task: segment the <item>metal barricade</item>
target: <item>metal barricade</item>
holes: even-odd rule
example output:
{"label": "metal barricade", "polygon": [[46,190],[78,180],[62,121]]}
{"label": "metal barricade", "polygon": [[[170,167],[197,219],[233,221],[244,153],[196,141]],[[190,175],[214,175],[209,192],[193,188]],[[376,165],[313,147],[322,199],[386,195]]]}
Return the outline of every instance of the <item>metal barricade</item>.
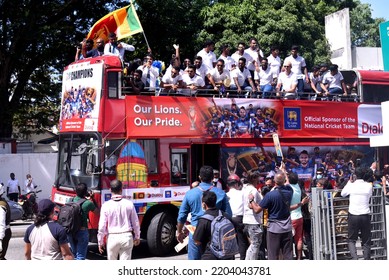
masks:
{"label": "metal barricade", "polygon": [[[347,234],[348,226],[348,207],[349,201],[348,197],[344,198],[340,196],[340,190],[324,190],[313,188],[311,195],[311,208],[312,230],[313,254],[315,260],[343,260],[350,259]],[[374,187],[372,197],[370,203],[371,215],[371,229],[372,233],[371,242],[371,259],[376,260],[387,259],[387,238],[386,223],[385,202],[382,187]],[[363,259],[363,254],[360,242],[357,242],[357,252],[359,258]]]}

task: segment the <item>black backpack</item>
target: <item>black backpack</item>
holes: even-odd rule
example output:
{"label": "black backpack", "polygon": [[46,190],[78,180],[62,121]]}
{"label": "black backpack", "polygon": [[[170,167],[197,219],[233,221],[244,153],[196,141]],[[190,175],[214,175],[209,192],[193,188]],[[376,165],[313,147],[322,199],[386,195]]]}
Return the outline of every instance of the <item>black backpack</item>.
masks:
{"label": "black backpack", "polygon": [[74,235],[77,231],[79,231],[82,225],[82,204],[87,200],[85,199],[80,199],[76,202],[72,201],[65,204],[61,207],[59,212],[58,215],[57,222],[65,228],[67,233],[70,234]]}

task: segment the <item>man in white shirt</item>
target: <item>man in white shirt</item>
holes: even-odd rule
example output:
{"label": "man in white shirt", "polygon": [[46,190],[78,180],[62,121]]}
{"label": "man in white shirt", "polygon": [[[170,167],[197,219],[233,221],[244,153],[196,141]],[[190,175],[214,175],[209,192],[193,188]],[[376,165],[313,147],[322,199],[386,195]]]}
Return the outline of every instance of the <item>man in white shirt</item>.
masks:
{"label": "man in white shirt", "polygon": [[145,58],[144,59],[144,64],[136,68],[142,71],[142,81],[144,84],[146,89],[153,90],[156,88],[157,84],[157,80],[159,76],[159,69],[156,67],[152,65],[154,60],[153,56],[151,54],[147,54]]}
{"label": "man in white shirt", "polygon": [[8,180],[7,187],[7,196],[8,196],[10,200],[17,202],[18,202],[18,197],[20,196],[21,192],[21,191],[18,179],[15,179],[15,175],[14,173],[10,173],[10,179]]}
{"label": "man in white shirt", "polygon": [[185,90],[182,90],[182,93],[187,95],[191,95],[191,94],[196,92],[198,88],[204,88],[205,84],[205,83],[201,76],[197,75],[196,72],[196,67],[193,65],[189,65],[187,69],[187,74],[186,72],[183,76],[183,81]]}
{"label": "man in white shirt", "polygon": [[204,44],[204,46],[202,50],[198,52],[196,56],[201,56],[202,58],[202,62],[208,69],[209,70],[214,68],[216,64],[216,56],[214,53],[215,44],[213,41],[209,40],[207,40]]}
{"label": "man in white shirt", "polygon": [[268,67],[268,62],[267,58],[262,58],[261,63],[261,67],[257,68],[254,74],[254,79],[256,83],[258,86],[258,90],[262,93],[262,97],[265,98],[269,98],[274,90],[273,85],[274,87],[273,78],[273,74],[270,67]]}
{"label": "man in white shirt", "polygon": [[264,55],[261,49],[259,48],[257,40],[255,38],[251,38],[249,42],[249,49],[248,47],[245,51],[245,53],[249,55],[249,57],[246,62],[247,64],[247,68],[250,72],[252,76],[253,79],[254,77],[254,72],[256,67],[259,67],[259,62],[264,56]]}
{"label": "man in white shirt", "polygon": [[225,44],[220,47],[220,50],[221,54],[218,59],[218,60],[222,59],[224,62],[225,67],[223,67],[229,71],[230,71],[236,67],[236,64],[232,57],[230,55],[230,49],[229,45]]}
{"label": "man in white shirt", "polygon": [[238,67],[231,72],[230,74],[231,78],[231,87],[230,85],[231,90],[237,90],[238,94],[242,94],[242,91],[256,91],[256,89],[251,75],[249,71],[246,67],[246,60],[244,57],[240,57],[238,63]]}
{"label": "man in white shirt", "polygon": [[[250,245],[247,250],[246,255],[246,260],[255,260],[259,259],[259,253],[260,247],[262,240],[262,230],[263,212],[255,213],[249,206],[250,203],[254,201],[255,203],[259,204],[262,199],[261,195],[256,188],[259,182],[260,174],[256,171],[249,171],[247,177],[248,183],[243,185],[243,223],[249,239],[250,241]],[[254,198],[248,198],[252,196]]]}
{"label": "man in white shirt", "polygon": [[27,194],[33,191],[34,191],[34,185],[32,177],[29,173],[28,175],[27,173],[26,178],[24,186],[23,194]]}
{"label": "man in white shirt", "polygon": [[296,76],[291,70],[292,65],[290,61],[285,61],[284,64],[285,71],[281,72],[279,75],[276,88],[277,96],[281,96],[281,91],[284,95],[284,99],[295,99],[296,95],[297,84],[298,84]]}
{"label": "man in white shirt", "polygon": [[227,179],[227,186],[228,190],[227,194],[231,208],[232,212],[232,221],[235,227],[237,234],[238,245],[239,247],[240,260],[244,260],[246,256],[246,252],[249,246],[249,241],[244,231],[243,216],[244,203],[243,198],[242,183],[239,177],[235,174],[231,174]]}
{"label": "man in white shirt", "polygon": [[180,68],[177,66],[173,66],[170,71],[167,70],[162,78],[161,84],[161,88],[165,89],[163,90],[167,92],[173,91],[171,92],[176,92],[178,88],[182,88],[183,86],[183,79],[181,75],[180,74]]}
{"label": "man in white shirt", "polygon": [[[200,76],[204,81],[205,83],[206,79],[206,76],[209,70],[208,67],[203,64],[203,60],[201,56],[196,56],[194,60],[194,64],[196,68],[196,74]],[[189,67],[190,66],[188,66],[187,69],[185,69],[186,72]]]}
{"label": "man in white shirt", "polygon": [[109,41],[109,42],[105,44],[104,49],[104,54],[107,55],[114,55],[119,56],[123,61],[125,51],[134,51],[135,47],[131,45],[121,42],[117,43],[117,38],[115,33],[111,32],[108,37]]}
{"label": "man in white shirt", "polygon": [[225,67],[224,60],[220,59],[217,62],[216,67],[210,70],[207,74],[208,79],[210,83],[215,91],[219,91],[220,86],[222,85],[225,80],[230,79],[230,74],[228,70],[224,69]]}
{"label": "man in white shirt", "polygon": [[112,195],[111,199],[103,204],[101,208],[97,237],[99,252],[102,253],[106,250],[108,260],[130,260],[132,257],[132,251],[134,246],[138,246],[140,243],[140,226],[138,217],[133,202],[127,199],[122,196],[122,182],[118,180],[114,180],[110,182],[110,188]]}
{"label": "man in white shirt", "polygon": [[370,206],[370,201],[373,189],[372,183],[366,181],[368,177],[373,177],[373,172],[368,168],[356,167],[355,172],[356,179],[353,183],[351,179],[342,190],[340,195],[343,197],[349,196],[348,235],[348,245],[351,257],[354,261],[358,259],[356,246],[356,242],[360,231],[362,250],[363,248],[363,256],[365,260],[369,260],[371,257],[371,229]]}
{"label": "man in white shirt", "polygon": [[247,60],[250,59],[250,55],[245,52],[245,50],[246,44],[243,42],[239,42],[238,45],[237,50],[231,57],[234,61],[236,66],[238,66],[238,63],[240,58],[243,57]]}
{"label": "man in white shirt", "polygon": [[297,88],[297,92],[301,94],[304,90],[304,82],[309,83],[308,71],[306,65],[305,59],[298,54],[299,48],[299,46],[295,45],[293,45],[291,49],[291,55],[286,58],[285,57],[285,62],[290,61],[292,66],[291,70],[296,76],[298,83]]}
{"label": "man in white shirt", "polygon": [[325,73],[321,82],[321,86],[324,91],[324,94],[328,96],[329,95],[340,95],[347,96],[347,89],[344,80],[343,75],[338,70],[338,65],[334,64],[329,67],[329,71]]}
{"label": "man in white shirt", "polygon": [[272,74],[273,72],[273,77],[275,80],[278,76],[280,72],[281,66],[281,60],[279,56],[279,48],[276,46],[272,46],[270,49],[270,55],[267,57],[269,66],[271,69]]}

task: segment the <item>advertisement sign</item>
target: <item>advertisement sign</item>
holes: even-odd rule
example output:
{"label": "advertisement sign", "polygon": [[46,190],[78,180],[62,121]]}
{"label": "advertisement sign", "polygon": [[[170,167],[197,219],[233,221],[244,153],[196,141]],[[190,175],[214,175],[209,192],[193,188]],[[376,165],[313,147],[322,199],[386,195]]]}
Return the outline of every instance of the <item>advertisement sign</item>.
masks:
{"label": "advertisement sign", "polygon": [[384,67],[384,71],[389,71],[389,21],[385,21],[387,22],[382,23],[379,25],[380,35],[381,44],[383,63]]}
{"label": "advertisement sign", "polygon": [[[130,200],[134,203],[170,202],[175,201],[182,201],[184,197],[186,192],[191,188],[188,186],[181,186],[183,187],[150,188],[141,188],[123,189],[122,196]],[[106,201],[110,200],[111,196],[111,192],[108,190],[102,190],[102,203],[106,202]]]}
{"label": "advertisement sign", "polygon": [[[284,157],[285,167],[288,172],[294,172],[298,174],[299,179],[303,180],[306,188],[308,189],[318,167],[323,169],[323,173],[331,180],[335,181],[341,178],[348,178],[353,171],[354,165],[350,165],[350,161],[354,163],[358,162],[362,166],[369,167],[374,160],[374,150],[368,146],[364,145],[355,145],[327,146],[322,144],[319,146],[288,146],[282,147],[282,153]],[[273,177],[277,171],[276,162],[277,152],[274,147],[244,147],[223,147],[221,150],[221,168],[222,179],[226,181],[228,176],[236,173],[239,177],[246,176],[249,171],[258,171],[260,175],[260,183],[264,184],[265,178]]]}
{"label": "advertisement sign", "polygon": [[275,132],[282,138],[303,138],[310,137],[333,138],[367,138],[371,136],[382,134],[383,130],[380,105],[370,105],[351,102],[336,102],[322,101],[318,102],[306,101],[273,100],[253,99],[200,98],[155,97],[141,97],[126,97],[127,133],[128,138],[147,137],[188,137],[211,138],[271,138]]}
{"label": "advertisement sign", "polygon": [[70,65],[68,69],[64,71],[63,75],[62,92],[61,104],[60,123],[59,129],[61,132],[74,131],[97,131],[98,127],[100,98],[101,98],[102,82],[103,64],[94,64],[92,65],[86,62],[73,65]]}

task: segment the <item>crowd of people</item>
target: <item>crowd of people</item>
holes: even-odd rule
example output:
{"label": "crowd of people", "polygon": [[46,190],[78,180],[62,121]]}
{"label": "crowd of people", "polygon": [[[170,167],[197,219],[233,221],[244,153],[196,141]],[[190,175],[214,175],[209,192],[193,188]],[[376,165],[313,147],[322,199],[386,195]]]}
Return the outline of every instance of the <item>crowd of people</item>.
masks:
{"label": "crowd of people", "polygon": [[[215,42],[211,40],[205,41],[203,47],[193,58],[186,58],[181,61],[179,45],[174,44],[175,53],[168,66],[165,70],[163,62],[155,60],[150,48],[143,59],[137,58],[125,63],[125,86],[132,88],[135,93],[145,90],[161,89],[161,93],[178,93],[188,95],[203,90],[222,96],[250,97],[269,98],[328,100],[340,100],[341,97],[346,98],[355,92],[357,84],[353,81],[346,84],[344,78],[337,65],[323,63],[312,67],[309,72],[304,57],[299,54],[299,45],[291,45],[290,54],[282,60],[279,55],[279,47],[273,45],[266,54],[260,47],[256,38],[251,38],[248,43],[239,42],[236,47],[236,51],[231,54],[232,47],[227,44],[220,45],[220,57],[215,56]],[[106,55],[115,55],[123,59],[125,51],[134,51],[136,47],[117,41],[116,33],[110,33],[108,42],[104,46],[104,41],[100,38],[96,40],[97,47],[93,49],[93,42],[86,40],[77,50],[76,59]],[[142,78],[133,84],[136,69]]]}
{"label": "crowd of people", "polygon": [[[220,182],[219,174],[211,166],[203,166],[200,170],[200,181],[192,184],[192,189],[186,194],[179,211],[176,236],[179,242],[183,242],[184,238],[189,234],[188,251],[188,260],[205,259],[225,259],[213,255],[210,246],[213,237],[210,229],[211,223],[205,221],[204,215],[218,216],[218,211],[225,213],[233,224],[235,228],[240,260],[266,259],[270,260],[287,259],[313,259],[312,232],[311,220],[312,206],[310,199],[310,193],[313,187],[320,191],[333,190],[338,190],[337,194],[344,197],[349,197],[348,224],[348,245],[351,259],[358,259],[356,244],[360,231],[364,259],[371,259],[370,201],[374,186],[382,186],[386,197],[387,195],[389,165],[385,165],[382,173],[377,172],[375,162],[370,167],[362,166],[358,163],[340,164],[334,165],[334,173],[326,168],[330,160],[319,156],[320,152],[316,146],[314,156],[309,160],[306,150],[301,151],[299,156],[292,156],[295,150],[292,146],[289,152],[289,159],[299,165],[287,167],[287,161],[281,162],[280,166],[271,172],[264,173],[257,170],[251,170],[240,177],[236,174],[229,174],[225,187],[219,186],[214,182]],[[300,165],[307,162],[306,169],[311,177],[304,176]],[[189,231],[185,229],[185,225],[190,223],[196,230]],[[207,193],[215,192],[214,203]],[[309,188],[305,187],[305,181],[310,181]],[[316,168],[307,166],[320,166]],[[303,243],[305,249],[303,254]],[[202,225],[197,229],[198,224]]]}
{"label": "crowd of people", "polygon": [[[363,252],[363,258],[367,260],[371,258],[370,201],[374,186],[382,186],[386,197],[389,178],[389,165],[385,165],[382,172],[378,172],[376,161],[369,167],[361,166],[358,162],[334,166],[337,176],[336,183],[332,185],[333,172],[328,172],[327,166],[330,161],[328,154],[324,157],[320,156],[320,149],[316,146],[310,160],[305,149],[296,156],[294,147],[290,147],[287,158],[270,171],[250,170],[242,175],[230,174],[225,183],[220,177],[219,171],[209,166],[200,167],[199,179],[186,194],[179,209],[176,235],[178,242],[183,242],[188,234],[188,260],[205,259],[217,260],[222,258],[215,255],[210,245],[213,238],[211,217],[216,218],[222,213],[233,225],[236,235],[239,258],[243,260],[266,259],[270,260],[287,259],[313,259],[310,192],[312,188],[323,190],[337,189],[341,196],[349,197],[348,216],[348,245],[351,259],[358,259],[356,243],[360,235]],[[26,259],[51,259],[82,260],[86,259],[89,236],[87,224],[90,211],[100,215],[98,230],[98,246],[100,253],[106,252],[108,260],[131,259],[133,247],[140,244],[140,224],[133,202],[122,196],[122,182],[113,179],[110,183],[111,199],[98,208],[92,192],[88,192],[87,185],[83,183],[77,184],[75,202],[80,201],[83,215],[81,227],[74,233],[67,232],[65,228],[54,221],[54,203],[48,199],[41,199],[38,204],[38,210],[33,224],[27,228],[24,238]],[[10,224],[10,210],[5,195],[11,198],[13,184],[20,195],[20,185],[12,172],[7,186],[0,184],[0,258],[4,260],[12,234]],[[304,163],[311,176],[309,188],[304,187],[304,181],[308,178],[301,172]],[[34,186],[32,176],[27,174],[23,192]],[[188,223],[190,223],[192,231],[186,230]],[[293,162],[300,165],[286,167]],[[303,243],[308,247],[303,253]],[[233,255],[226,259],[235,259]],[[263,176],[267,177],[261,182]]]}
{"label": "crowd of people", "polygon": [[[87,256],[87,252],[89,241],[88,219],[89,213],[100,214],[98,233],[98,248],[101,253],[106,252],[108,260],[126,260],[131,259],[133,247],[140,244],[140,226],[138,218],[133,202],[122,197],[122,183],[116,179],[110,182],[112,198],[99,209],[94,198],[93,192],[89,192],[86,183],[80,183],[76,185],[76,195],[73,201],[80,204],[82,214],[80,227],[72,233],[59,223],[55,221],[55,210],[56,204],[49,199],[43,199],[38,202],[37,209],[33,224],[28,227],[24,235],[25,249],[25,260],[85,260]],[[7,260],[5,258],[12,233],[10,225],[11,219],[11,210],[5,196],[9,199],[13,198],[13,192],[10,192],[10,187],[14,185],[20,196],[20,187],[14,173],[11,173],[11,178],[6,186],[0,183],[0,260]],[[23,192],[33,187],[32,177],[28,173]]]}

